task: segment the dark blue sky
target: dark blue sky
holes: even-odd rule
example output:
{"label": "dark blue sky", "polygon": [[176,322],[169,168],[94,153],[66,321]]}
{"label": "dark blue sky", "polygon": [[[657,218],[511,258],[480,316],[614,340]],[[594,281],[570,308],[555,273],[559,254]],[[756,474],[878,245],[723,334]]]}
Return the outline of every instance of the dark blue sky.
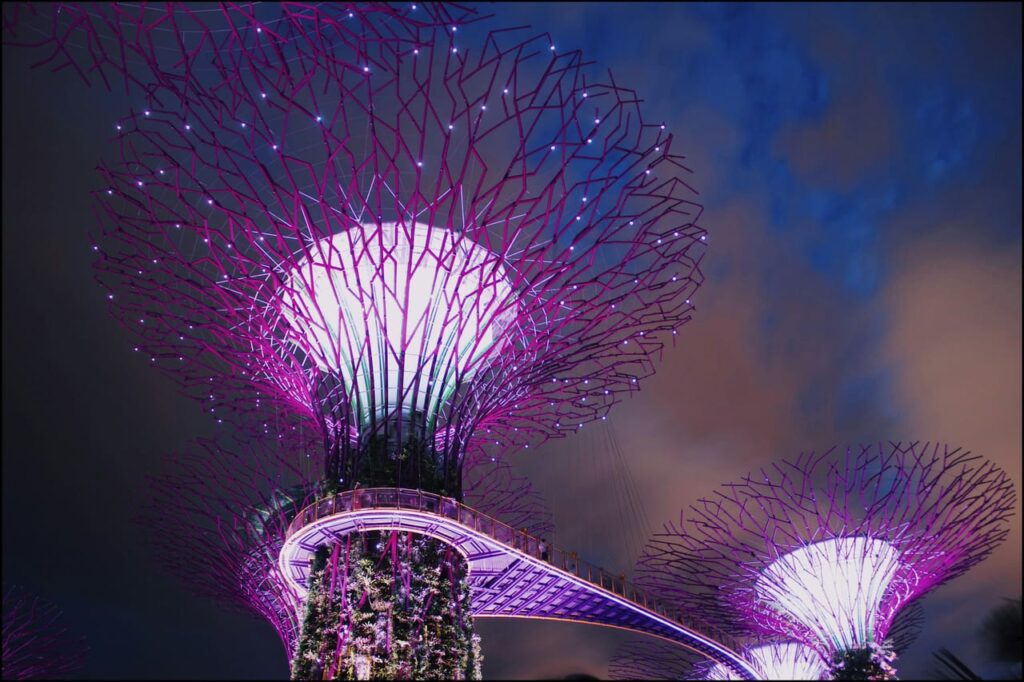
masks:
{"label": "dark blue sky", "polygon": [[[849,441],[916,438],[961,444],[1002,464],[1019,484],[1021,477],[1021,22],[1020,4],[825,5],[518,4],[486,6],[503,25],[529,24],[549,32],[559,50],[576,48],[645,98],[649,120],[665,120],[691,163],[712,241],[697,313],[639,396],[618,407],[610,419],[655,524],[716,486],[779,457]],[[92,169],[104,152],[112,121],[136,102],[83,87],[73,74],[29,71],[27,55],[5,48],[3,127],[3,553],[4,581],[23,584],[61,605],[95,650],[85,673],[93,677],[270,677],[284,675],[284,660],[269,625],[217,611],[157,572],[130,517],[145,496],[144,474],[160,469],[162,455],[213,429],[201,413],[129,351],[93,284],[88,239]],[[547,446],[522,463],[552,503],[560,545],[579,548],[601,564],[626,568],[632,562],[614,499],[622,478],[600,437],[584,435]],[[926,630],[903,661],[906,677],[928,674],[931,651],[945,645],[982,667],[971,635],[986,610],[1021,590],[1020,517],[1008,542],[980,567],[926,599]],[[579,625],[487,622],[480,625],[489,677],[555,676],[582,670],[601,676],[618,635]]]}

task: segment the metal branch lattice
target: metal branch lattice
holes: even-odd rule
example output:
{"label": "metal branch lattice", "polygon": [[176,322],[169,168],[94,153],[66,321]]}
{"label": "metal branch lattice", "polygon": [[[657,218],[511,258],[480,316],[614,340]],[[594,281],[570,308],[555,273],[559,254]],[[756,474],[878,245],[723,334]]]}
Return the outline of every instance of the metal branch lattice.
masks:
{"label": "metal branch lattice", "polygon": [[270,622],[278,634],[289,658],[292,654],[300,625],[300,599],[280,573],[277,560],[286,530],[295,510],[316,497],[316,493],[291,463],[302,456],[288,449],[277,450],[254,442],[253,447],[231,448],[202,438],[194,442],[184,454],[172,458],[173,474],[150,479],[150,504],[140,513],[139,521],[151,530],[147,537],[161,563],[199,595],[259,616]]}
{"label": "metal branch lattice", "polygon": [[900,609],[894,618],[892,625],[886,635],[886,639],[890,642],[894,653],[901,656],[912,646],[919,636],[924,624],[924,609],[919,599]]}
{"label": "metal branch lattice", "polygon": [[126,90],[144,92],[138,110],[116,123],[119,159],[101,168],[99,272],[115,313],[138,337],[136,348],[177,379],[220,420],[241,413],[266,424],[270,406],[286,409],[291,429],[300,423],[319,431],[329,454],[328,473],[353,476],[370,440],[427,442],[448,478],[456,477],[470,450],[522,449],[582,428],[654,371],[651,359],[691,316],[706,233],[697,224],[701,211],[666,126],[642,121],[637,95],[608,76],[593,80],[579,52],[558,52],[549,37],[514,29],[485,30],[473,11],[455,6],[284,6],[227,6],[205,14],[180,6],[69,6],[46,30],[33,29],[24,7],[4,15],[8,31],[27,35],[25,42],[52,49],[45,63],[76,66],[86,79],[124,76]]}
{"label": "metal branch lattice", "polygon": [[16,587],[8,587],[3,590],[2,666],[4,679],[50,679],[75,674],[84,664],[88,648],[83,638],[72,633],[67,627],[61,613],[55,606]]}
{"label": "metal branch lattice", "polygon": [[705,622],[719,624],[737,633],[791,639],[813,646],[828,661],[834,652],[885,640],[897,614],[905,605],[982,561],[1006,536],[1015,501],[1014,486],[1002,470],[978,456],[943,445],[913,442],[870,445],[801,455],[792,461],[783,461],[724,487],[689,508],[689,515],[667,525],[651,540],[638,566],[638,584]]}

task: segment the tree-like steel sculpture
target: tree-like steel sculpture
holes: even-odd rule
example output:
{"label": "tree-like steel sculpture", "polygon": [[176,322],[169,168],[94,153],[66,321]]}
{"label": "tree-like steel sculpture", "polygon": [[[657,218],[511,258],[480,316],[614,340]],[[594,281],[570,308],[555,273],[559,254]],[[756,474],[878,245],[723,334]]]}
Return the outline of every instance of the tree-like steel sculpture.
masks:
{"label": "tree-like steel sculpture", "polygon": [[870,445],[803,454],[792,461],[783,461],[724,487],[690,507],[690,515],[668,525],[648,545],[638,567],[638,583],[705,621],[721,623],[739,633],[798,641],[818,651],[837,677],[851,672],[892,675],[891,652],[883,648],[897,614],[905,605],[982,561],[1006,536],[1016,497],[1012,483],[999,468],[976,455],[943,445],[913,442]]}
{"label": "tree-like steel sculpture", "polygon": [[[734,672],[723,666],[712,663],[684,648],[662,642],[645,640],[630,642],[619,647],[609,664],[608,672],[611,679],[622,680],[654,679],[673,680],[699,679],[704,680],[726,680],[739,679]],[[741,653],[758,673],[758,680],[820,680],[828,667],[816,650],[795,642],[776,641],[768,643],[753,643],[741,649]],[[923,624],[923,608],[918,601],[905,608],[898,614],[887,636],[895,653],[900,655],[917,639]]]}
{"label": "tree-like steel sculpture", "polygon": [[[212,9],[170,4],[19,7],[5,13],[5,28],[24,42],[49,51],[43,63],[76,67],[85,79],[122,77],[139,108],[116,122],[118,158],[101,167],[99,276],[115,313],[136,335],[135,348],[171,374],[218,419],[260,425],[267,438],[316,435],[324,465],[322,491],[372,485],[415,488],[460,498],[468,459],[493,457],[583,428],[653,371],[652,358],[690,317],[706,237],[685,167],[664,124],[643,121],[637,95],[609,75],[594,77],[579,52],[558,51],[549,36],[522,29],[487,28],[473,9],[446,5],[223,5]],[[317,661],[333,650],[345,674],[360,675],[385,655],[350,636],[354,624],[325,606],[312,629],[324,633]],[[347,554],[320,567],[345,573],[361,563]],[[319,572],[316,585],[335,585],[338,576]],[[422,555],[440,556],[444,548],[422,547]],[[465,568],[455,565],[448,576],[457,583]]]}
{"label": "tree-like steel sculpture", "polygon": [[74,674],[83,666],[88,649],[84,639],[68,630],[60,611],[53,605],[16,587],[5,587],[3,597],[2,668],[3,679],[54,679]]}
{"label": "tree-like steel sculpture", "polygon": [[[95,45],[87,72],[132,71],[132,62],[94,56],[114,52],[103,38],[117,30],[112,46],[126,48],[153,73],[138,111],[118,122],[119,161],[104,165],[100,203],[106,226],[97,241],[102,279],[116,313],[138,336],[137,348],[174,375],[217,415],[281,405],[323,435],[331,477],[350,483],[382,475],[457,492],[459,468],[472,443],[499,449],[527,447],[581,428],[652,371],[650,359],[690,316],[705,236],[686,170],[664,125],[643,122],[637,96],[611,79],[591,80],[579,52],[558,52],[547,36],[502,29],[483,32],[469,10],[447,7],[308,8],[284,5],[271,22],[231,5],[214,14],[223,31],[187,8],[66,8],[56,20]],[[416,445],[392,472],[373,468],[411,442]],[[59,30],[58,55],[75,52]]]}

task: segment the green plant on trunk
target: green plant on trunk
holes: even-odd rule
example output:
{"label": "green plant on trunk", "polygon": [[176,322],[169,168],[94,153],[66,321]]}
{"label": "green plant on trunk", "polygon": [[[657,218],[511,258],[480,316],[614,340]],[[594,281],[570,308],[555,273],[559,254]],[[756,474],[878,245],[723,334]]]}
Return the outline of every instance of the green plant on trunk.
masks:
{"label": "green plant on trunk", "polygon": [[881,645],[870,641],[866,647],[836,652],[833,656],[829,671],[832,680],[893,680],[897,679],[894,665],[895,655],[892,650],[891,644],[887,641]]}
{"label": "green plant on trunk", "polygon": [[305,616],[293,664],[291,679],[480,679],[481,657],[478,637],[473,633],[465,560],[451,548],[432,538],[396,532],[372,532],[345,538],[336,545],[318,550],[310,576]]}

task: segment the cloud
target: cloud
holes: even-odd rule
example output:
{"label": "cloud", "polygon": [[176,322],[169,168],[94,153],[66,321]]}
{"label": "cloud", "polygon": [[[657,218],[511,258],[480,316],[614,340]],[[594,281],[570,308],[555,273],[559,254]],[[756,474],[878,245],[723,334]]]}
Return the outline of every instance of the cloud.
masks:
{"label": "cloud", "polygon": [[892,108],[881,83],[874,75],[864,77],[859,73],[857,78],[865,78],[861,83],[834,83],[837,95],[827,111],[819,120],[786,125],[776,139],[775,152],[786,158],[800,181],[816,185],[825,184],[841,190],[850,190],[869,173],[900,152],[897,142]]}
{"label": "cloud", "polygon": [[1008,540],[981,564],[926,599],[929,617],[918,653],[946,645],[962,656],[977,655],[974,634],[988,610],[1000,604],[1000,598],[1018,596],[1022,579],[1020,493],[1022,452],[1021,311],[1021,248],[992,248],[970,238],[970,225],[956,220],[939,226],[927,236],[907,243],[899,254],[892,279],[882,297],[892,317],[881,360],[890,366],[905,435],[964,447],[999,464],[1016,483],[1019,502]]}

